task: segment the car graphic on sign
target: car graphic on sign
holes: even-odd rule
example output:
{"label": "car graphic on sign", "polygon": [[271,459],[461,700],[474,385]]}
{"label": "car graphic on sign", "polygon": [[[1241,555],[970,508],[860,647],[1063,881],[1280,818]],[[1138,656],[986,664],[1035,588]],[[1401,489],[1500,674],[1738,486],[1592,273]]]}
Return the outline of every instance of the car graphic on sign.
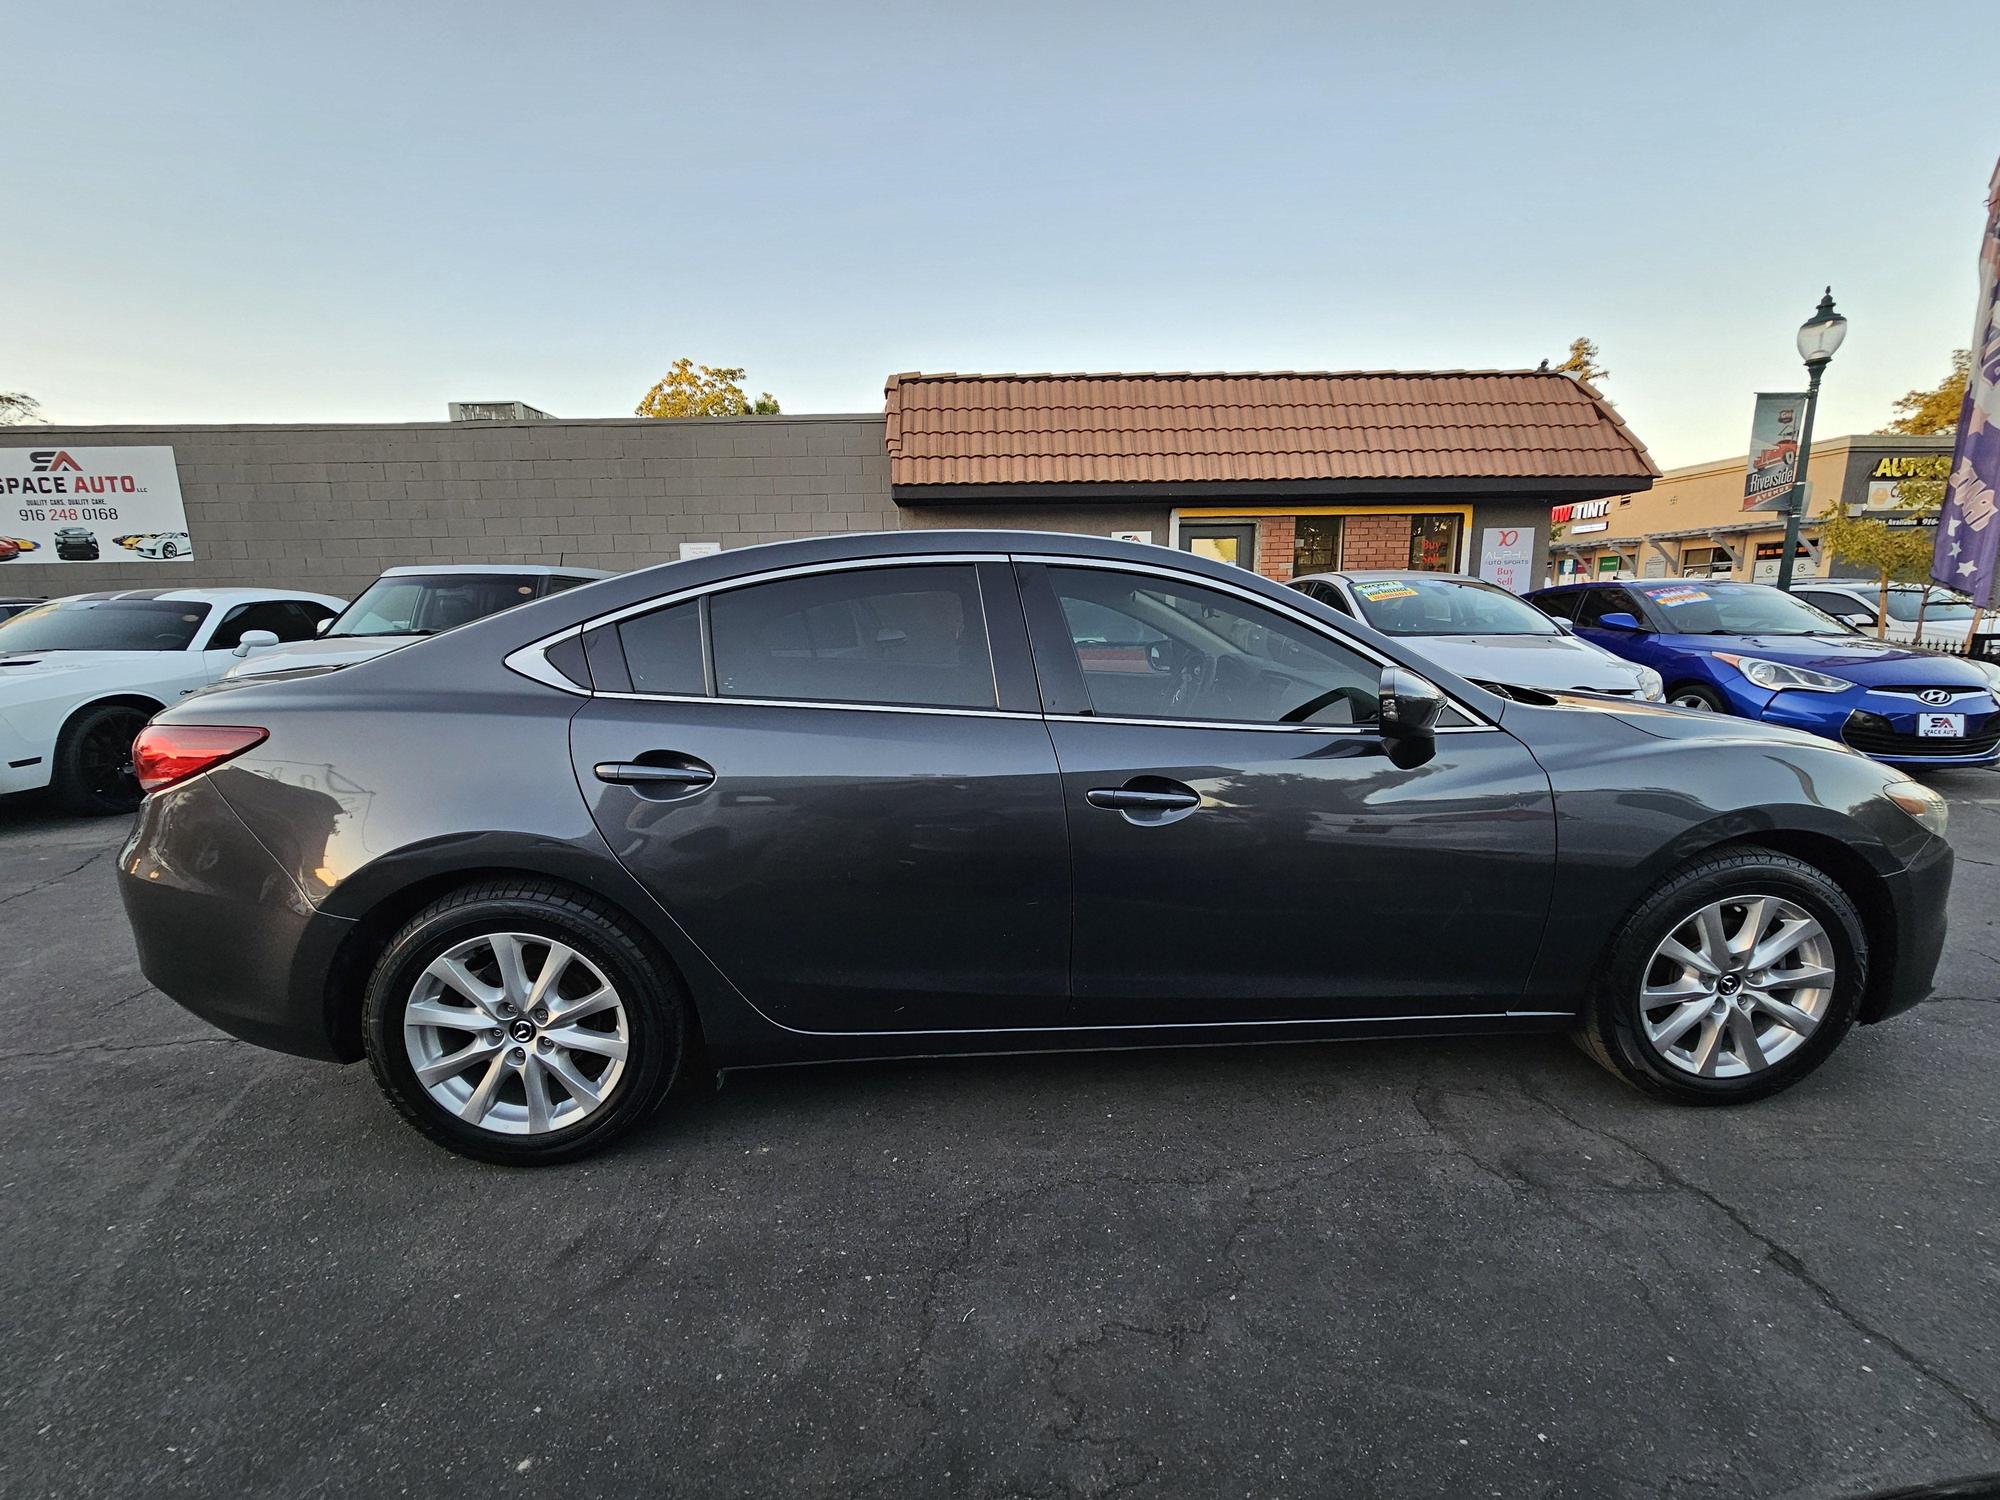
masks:
{"label": "car graphic on sign", "polygon": [[1753,460],[1752,468],[1759,472],[1788,465],[1795,460],[1799,447],[1795,440],[1786,438],[1766,449]]}
{"label": "car graphic on sign", "polygon": [[194,553],[188,533],[182,531],[160,533],[142,538],[134,549],[142,556],[171,560],[181,558],[192,558]]}
{"label": "car graphic on sign", "polygon": [[97,560],[100,556],[99,542],[95,533],[86,528],[78,526],[65,526],[57,529],[54,534],[55,551],[59,560]]}

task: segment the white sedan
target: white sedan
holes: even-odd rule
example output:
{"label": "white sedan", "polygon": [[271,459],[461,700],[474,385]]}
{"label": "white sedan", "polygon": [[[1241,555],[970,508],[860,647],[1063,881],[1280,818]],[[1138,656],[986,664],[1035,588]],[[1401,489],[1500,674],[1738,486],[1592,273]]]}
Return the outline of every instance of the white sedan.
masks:
{"label": "white sedan", "polygon": [[50,601],[0,622],[0,795],[52,787],[65,809],[81,813],[109,813],[135,808],[140,794],[131,771],[131,744],[137,732],[154,713],[221,677],[226,669],[252,653],[307,639],[345,603],[337,598],[295,589],[134,589],[77,595]]}

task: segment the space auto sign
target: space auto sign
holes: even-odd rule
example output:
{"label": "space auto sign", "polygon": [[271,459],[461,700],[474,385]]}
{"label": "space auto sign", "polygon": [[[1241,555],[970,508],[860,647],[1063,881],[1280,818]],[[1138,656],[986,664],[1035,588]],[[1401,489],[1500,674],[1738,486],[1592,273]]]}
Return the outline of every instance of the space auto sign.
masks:
{"label": "space auto sign", "polygon": [[194,556],[171,446],[68,447],[52,445],[0,447],[0,578],[8,562],[58,563],[75,562],[181,562]]}

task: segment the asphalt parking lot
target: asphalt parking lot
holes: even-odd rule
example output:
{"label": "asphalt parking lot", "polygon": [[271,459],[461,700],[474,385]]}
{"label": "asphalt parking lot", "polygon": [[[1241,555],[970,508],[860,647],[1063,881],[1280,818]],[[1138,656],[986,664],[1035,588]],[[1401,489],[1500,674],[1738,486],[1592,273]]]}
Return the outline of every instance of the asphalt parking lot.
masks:
{"label": "asphalt parking lot", "polygon": [[0,1131],[7,1356],[0,1366],[0,1489],[9,1495],[686,1494],[1848,1496],[2000,1466],[2000,774],[1944,774],[1961,863],[1938,999],[1895,1023],[1856,1034],[1817,1078],[1747,1111],[1689,1111],[1642,1102],[1558,1039],[1375,1044],[832,1067],[743,1076],[587,1165],[524,1174],[453,1159],[399,1124],[365,1071],[264,1054],[210,1030],[144,984],[112,888],[123,822],[59,821],[33,806],[0,806]]}

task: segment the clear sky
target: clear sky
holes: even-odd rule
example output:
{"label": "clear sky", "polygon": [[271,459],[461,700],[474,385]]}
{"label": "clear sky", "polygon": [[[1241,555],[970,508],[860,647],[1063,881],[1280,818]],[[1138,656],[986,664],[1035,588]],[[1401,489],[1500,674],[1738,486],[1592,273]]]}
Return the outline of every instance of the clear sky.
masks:
{"label": "clear sky", "polygon": [[2000,29],[1993,3],[1409,4],[801,4],[390,3],[44,4],[1,16],[0,387],[37,395],[52,422],[441,420],[450,399],[521,399],[563,416],[623,415],[676,355],[739,366],[792,412],[876,410],[893,371],[1529,367],[1582,332],[1601,343],[1611,398],[1667,466],[1745,448],[1752,392],[1802,383],[1792,336],[1828,281],[1853,325],[1827,380],[1821,435],[1878,428],[1896,394],[1937,379],[1969,332],[1984,189],[2000,145],[1992,79]]}

